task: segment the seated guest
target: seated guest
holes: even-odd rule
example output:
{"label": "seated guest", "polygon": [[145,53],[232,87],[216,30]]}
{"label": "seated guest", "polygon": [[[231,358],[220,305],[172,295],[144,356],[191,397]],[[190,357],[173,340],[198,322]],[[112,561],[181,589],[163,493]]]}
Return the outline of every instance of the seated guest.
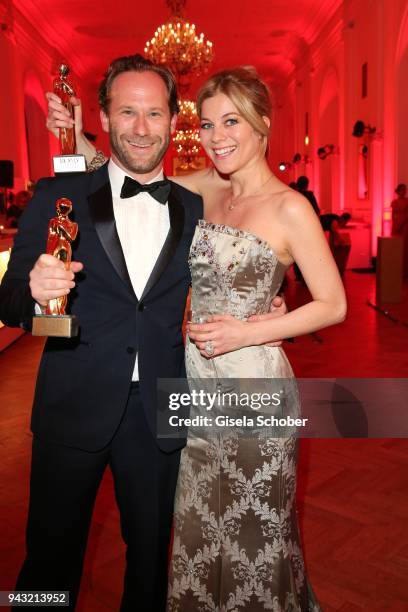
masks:
{"label": "seated guest", "polygon": [[17,228],[20,216],[24,211],[27,205],[31,198],[31,195],[29,191],[24,190],[17,193],[15,197],[14,202],[9,207],[6,212],[6,222],[8,228]]}
{"label": "seated guest", "polygon": [[343,229],[347,224],[351,217],[349,213],[345,212],[340,215],[333,213],[329,213],[320,215],[320,220],[323,230],[330,232],[330,244],[336,245],[341,244],[345,244],[346,237],[342,236],[339,230]]}
{"label": "seated guest", "polygon": [[343,277],[345,271],[351,247],[350,238],[349,233],[341,233],[340,230],[346,227],[347,224],[351,217],[349,213],[345,212],[340,215],[329,213],[320,215],[320,220],[323,230],[329,232],[329,244],[340,273]]}
{"label": "seated guest", "polygon": [[18,227],[18,223],[19,217],[20,217],[22,212],[20,208],[14,203],[7,208],[6,213],[6,227],[10,229],[13,229]]}

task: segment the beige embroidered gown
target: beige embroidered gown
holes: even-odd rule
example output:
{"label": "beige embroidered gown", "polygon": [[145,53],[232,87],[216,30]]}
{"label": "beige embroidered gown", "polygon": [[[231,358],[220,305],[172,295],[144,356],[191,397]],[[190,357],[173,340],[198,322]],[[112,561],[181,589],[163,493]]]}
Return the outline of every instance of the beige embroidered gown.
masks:
{"label": "beige embroidered gown", "polygon": [[[299,537],[295,504],[297,443],[294,437],[268,437],[268,430],[262,429],[254,436],[242,435],[232,428],[219,433],[209,432],[208,436],[189,433],[187,446],[183,449],[175,501],[174,538],[169,583],[168,612],[259,612],[269,610],[276,612],[319,612],[320,608],[306,579]],[[192,278],[192,320],[203,320],[210,314],[230,314],[243,320],[251,314],[268,312],[271,301],[281,285],[286,269],[266,243],[250,233],[227,226],[200,221],[191,246],[190,263]],[[203,379],[203,385],[224,384],[226,379],[264,379],[294,379],[291,368],[282,348],[260,346],[248,347],[208,360],[202,357],[194,344],[187,342],[186,363],[188,379]],[[299,415],[299,408],[296,392],[291,398],[290,414]]]}

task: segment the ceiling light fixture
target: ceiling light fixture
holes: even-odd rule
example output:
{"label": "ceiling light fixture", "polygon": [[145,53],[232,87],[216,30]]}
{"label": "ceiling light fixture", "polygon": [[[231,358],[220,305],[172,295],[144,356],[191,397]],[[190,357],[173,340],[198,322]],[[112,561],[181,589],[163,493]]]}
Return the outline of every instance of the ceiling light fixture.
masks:
{"label": "ceiling light fixture", "polygon": [[212,42],[206,39],[203,33],[197,35],[196,25],[187,21],[183,16],[186,0],[167,0],[167,4],[171,11],[171,17],[169,21],[158,27],[150,41],[147,41],[144,51],[148,58],[155,64],[164,64],[172,70],[176,77],[180,89],[186,91],[193,76],[197,76],[205,72],[213,60],[214,55]]}

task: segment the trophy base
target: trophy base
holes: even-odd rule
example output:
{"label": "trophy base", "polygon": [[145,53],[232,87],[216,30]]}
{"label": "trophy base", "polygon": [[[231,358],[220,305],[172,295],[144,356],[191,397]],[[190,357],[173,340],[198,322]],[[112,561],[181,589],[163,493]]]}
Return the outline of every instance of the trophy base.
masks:
{"label": "trophy base", "polygon": [[62,155],[53,157],[53,168],[55,174],[64,173],[71,173],[86,172],[86,159],[84,155],[78,154],[73,154],[71,155]]}
{"label": "trophy base", "polygon": [[77,336],[79,327],[78,324],[78,319],[73,315],[35,315],[33,318],[32,333],[33,336],[46,336],[71,338]]}

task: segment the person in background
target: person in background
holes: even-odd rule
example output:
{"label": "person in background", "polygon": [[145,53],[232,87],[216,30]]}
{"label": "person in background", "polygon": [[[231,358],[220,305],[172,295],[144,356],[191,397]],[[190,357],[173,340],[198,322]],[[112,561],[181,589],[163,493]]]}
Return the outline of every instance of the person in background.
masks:
{"label": "person in background", "polygon": [[6,212],[6,222],[8,228],[17,228],[20,216],[24,211],[27,205],[31,198],[30,192],[24,190],[17,193],[17,194],[13,199],[12,204],[8,208]]}
{"label": "person in background", "polygon": [[296,189],[309,201],[317,215],[320,215],[320,207],[319,207],[315,196],[313,191],[308,189],[309,185],[309,177],[302,175],[298,177],[296,184]]}
{"label": "person in background", "polygon": [[32,195],[29,190],[22,190],[17,193],[16,198],[16,204],[22,211],[23,212],[31,199]]}
{"label": "person in background", "polygon": [[345,228],[348,222],[352,218],[349,212],[345,212],[340,215],[333,213],[329,213],[320,215],[320,220],[323,230],[329,232],[329,241],[331,246],[335,246],[345,244],[345,239],[342,235],[340,231],[341,229]]}
{"label": "person in background", "polygon": [[408,276],[408,207],[407,186],[405,183],[399,183],[395,190],[397,197],[391,202],[392,216],[392,236],[402,236],[404,243],[404,253],[403,257],[404,263],[404,276]]}
{"label": "person in background", "polygon": [[394,189],[397,196],[391,203],[392,215],[392,235],[395,236],[403,235],[405,229],[408,224],[408,207],[407,184],[401,183]]}
{"label": "person in background", "polygon": [[329,245],[341,275],[342,277],[345,272],[351,248],[350,234],[347,232],[340,232],[346,226],[351,217],[350,213],[345,212],[340,215],[333,213],[324,214],[319,216],[320,221],[323,230],[328,232]]}
{"label": "person in background", "polygon": [[[298,178],[296,183],[290,183],[289,186],[300,193],[309,201],[313,208],[315,212],[319,217],[320,213],[320,209],[313,191],[308,190],[309,184],[309,178],[301,174]],[[299,268],[297,264],[293,263],[293,268],[296,280],[296,281],[304,283],[303,277]]]}

